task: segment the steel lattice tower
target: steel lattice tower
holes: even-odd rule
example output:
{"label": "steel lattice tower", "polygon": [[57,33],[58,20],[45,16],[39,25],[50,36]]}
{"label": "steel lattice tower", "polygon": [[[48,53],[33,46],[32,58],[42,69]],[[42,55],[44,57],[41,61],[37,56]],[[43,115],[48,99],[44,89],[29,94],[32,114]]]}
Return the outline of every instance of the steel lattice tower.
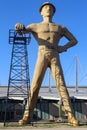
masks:
{"label": "steel lattice tower", "polygon": [[[28,96],[30,83],[29,72],[28,57],[27,46],[30,42],[31,36],[30,38],[30,34],[25,34],[19,35],[16,31],[12,30],[9,30],[9,43],[13,45],[12,49],[12,53],[11,60],[10,69],[8,83],[7,96],[6,107],[6,111],[9,109],[8,108],[8,99],[12,97],[20,97],[27,98]],[[6,117],[7,111],[6,113],[5,111],[5,119],[4,123],[6,121]]]}

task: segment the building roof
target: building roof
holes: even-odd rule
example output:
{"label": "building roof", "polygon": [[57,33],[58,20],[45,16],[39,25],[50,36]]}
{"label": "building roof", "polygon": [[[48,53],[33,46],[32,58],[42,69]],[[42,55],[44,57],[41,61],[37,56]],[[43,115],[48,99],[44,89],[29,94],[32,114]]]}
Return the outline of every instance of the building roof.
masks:
{"label": "building roof", "polygon": [[[39,95],[40,96],[45,99],[45,98],[49,99],[53,99],[52,98],[56,100],[60,99],[60,96],[58,91],[56,87],[50,87],[52,88],[46,87],[44,88],[43,86],[40,90]],[[76,99],[80,99],[87,100],[87,87],[79,87],[77,92],[76,93],[76,88],[74,87],[67,87],[69,94],[69,96],[75,98]]]}
{"label": "building roof", "polygon": [[[39,93],[39,98],[51,100],[59,100],[60,98],[59,92],[58,91],[56,87],[50,87],[52,88],[46,87],[41,87]],[[79,86],[78,91],[77,93],[75,87],[67,87],[69,94],[70,97],[75,97],[73,98],[80,99],[87,100],[87,87],[80,87]],[[0,100],[2,98],[6,98],[7,94],[7,88],[9,87],[5,86],[0,86]],[[23,100],[24,98],[24,96],[19,97],[15,95],[15,96],[9,98],[12,99],[19,100]]]}

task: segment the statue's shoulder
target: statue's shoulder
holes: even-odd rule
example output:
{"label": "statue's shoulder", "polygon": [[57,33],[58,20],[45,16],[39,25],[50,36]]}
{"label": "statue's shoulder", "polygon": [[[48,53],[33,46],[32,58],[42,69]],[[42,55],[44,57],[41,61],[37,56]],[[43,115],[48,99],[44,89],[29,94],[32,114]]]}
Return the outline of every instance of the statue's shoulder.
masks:
{"label": "statue's shoulder", "polygon": [[52,23],[52,25],[57,27],[64,28],[64,26],[60,24],[54,23]]}
{"label": "statue's shoulder", "polygon": [[53,25],[57,26],[61,28],[64,28],[64,26],[60,24],[55,24]]}
{"label": "statue's shoulder", "polygon": [[64,26],[60,24],[52,23],[53,28],[56,28],[59,32],[59,30],[62,31],[64,30],[65,26]]}
{"label": "statue's shoulder", "polygon": [[37,27],[41,25],[41,23],[31,23],[33,24],[29,24],[28,26],[30,29],[34,29],[39,28]]}
{"label": "statue's shoulder", "polygon": [[33,23],[28,25],[29,27],[33,27],[37,25],[36,23]]}
{"label": "statue's shoulder", "polygon": [[68,28],[63,25],[59,25],[61,29],[66,30]]}

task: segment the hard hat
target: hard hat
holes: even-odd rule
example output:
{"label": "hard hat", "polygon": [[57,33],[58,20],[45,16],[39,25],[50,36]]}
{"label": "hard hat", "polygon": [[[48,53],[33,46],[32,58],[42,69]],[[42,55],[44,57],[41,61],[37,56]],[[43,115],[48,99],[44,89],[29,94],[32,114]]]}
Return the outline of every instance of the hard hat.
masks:
{"label": "hard hat", "polygon": [[49,2],[44,2],[46,3],[43,3],[39,10],[40,13],[42,9],[45,5],[51,5],[53,7],[54,11],[55,14],[56,9],[54,5],[53,4]]}

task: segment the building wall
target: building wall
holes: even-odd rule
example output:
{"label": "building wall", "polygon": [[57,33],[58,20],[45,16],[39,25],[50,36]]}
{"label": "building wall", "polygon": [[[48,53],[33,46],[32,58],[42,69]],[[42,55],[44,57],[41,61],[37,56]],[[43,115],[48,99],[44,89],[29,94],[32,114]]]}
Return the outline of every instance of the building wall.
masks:
{"label": "building wall", "polygon": [[54,119],[59,117],[59,105],[56,103],[49,103],[49,119],[52,120],[56,120]]}
{"label": "building wall", "polygon": [[81,119],[87,120],[87,100],[76,100],[72,102],[72,104],[74,111],[75,117],[80,120]]}
{"label": "building wall", "polygon": [[8,100],[8,103],[6,107],[6,100],[4,99],[2,100],[0,100],[0,121],[4,121],[5,117],[5,109],[6,111],[6,120],[17,120],[18,118],[18,120],[22,117],[24,109],[23,111],[22,106],[22,102],[20,101],[12,100]]}
{"label": "building wall", "polygon": [[36,120],[41,119],[48,119],[49,117],[49,104],[48,100],[38,100],[36,107],[34,110],[34,115],[33,117],[35,120],[38,119]]}
{"label": "building wall", "polygon": [[[50,120],[54,120],[60,117],[61,116],[63,118],[65,118],[66,114],[62,105],[62,109],[60,112],[60,104],[59,106],[58,101],[46,100],[41,100],[39,99],[37,103],[35,110],[34,108],[34,112],[33,116],[34,120],[45,120],[43,119]],[[9,120],[16,120],[16,121],[22,118],[25,106],[24,107],[23,101],[10,100],[8,103],[7,118]],[[77,119],[83,119],[87,120],[87,100],[71,100],[75,115]],[[0,100],[0,121],[4,121],[4,118],[6,103],[4,99],[2,100]]]}
{"label": "building wall", "polygon": [[82,102],[82,119],[87,119],[87,102]]}

